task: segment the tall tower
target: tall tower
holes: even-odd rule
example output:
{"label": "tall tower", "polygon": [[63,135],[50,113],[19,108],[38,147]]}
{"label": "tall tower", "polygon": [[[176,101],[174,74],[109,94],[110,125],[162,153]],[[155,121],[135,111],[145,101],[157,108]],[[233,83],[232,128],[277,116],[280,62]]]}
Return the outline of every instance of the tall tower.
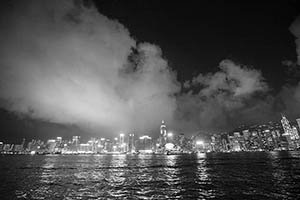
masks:
{"label": "tall tower", "polygon": [[129,139],[128,144],[128,151],[130,152],[134,152],[135,150],[135,143],[134,136],[136,136],[132,133],[133,134],[129,134],[128,141]]}
{"label": "tall tower", "polygon": [[294,140],[298,140],[299,138],[299,134],[297,128],[294,126],[292,126],[293,134],[292,139]]}
{"label": "tall tower", "polygon": [[160,127],[160,142],[161,144],[159,145],[162,145],[166,143],[167,137],[167,125],[166,127],[165,123],[163,119]]}
{"label": "tall tower", "polygon": [[282,116],[281,123],[284,130],[284,132],[283,136],[289,136],[293,135],[293,131],[287,118],[282,114]]}

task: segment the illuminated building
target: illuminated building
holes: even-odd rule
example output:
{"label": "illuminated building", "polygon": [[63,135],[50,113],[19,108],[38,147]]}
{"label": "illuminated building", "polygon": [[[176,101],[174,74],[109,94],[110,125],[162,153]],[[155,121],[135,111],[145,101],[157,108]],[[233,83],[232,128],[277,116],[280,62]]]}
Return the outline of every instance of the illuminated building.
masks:
{"label": "illuminated building", "polygon": [[57,137],[56,139],[57,143],[60,143],[58,144],[62,143],[62,137]]}
{"label": "illuminated building", "polygon": [[299,136],[297,128],[294,126],[292,126],[293,136],[292,134],[292,139],[297,140],[299,139]]}
{"label": "illuminated building", "polygon": [[96,138],[91,138],[90,142],[89,140],[88,143],[91,147],[91,151],[94,153],[98,152],[97,151],[96,140]]}
{"label": "illuminated building", "polygon": [[113,143],[109,140],[111,139],[106,139],[104,145],[104,152],[108,152],[113,150],[112,149]]}
{"label": "illuminated building", "polygon": [[8,152],[11,150],[11,146],[13,145],[8,144],[4,144],[3,149],[3,151]]}
{"label": "illuminated building", "polygon": [[139,139],[138,146],[138,151],[141,153],[152,153],[152,138],[146,135],[143,135],[145,136],[141,136]]}
{"label": "illuminated building", "polygon": [[120,135],[120,144],[124,143],[124,134],[122,132]]}
{"label": "illuminated building", "polygon": [[165,123],[163,119],[160,127],[160,133],[159,142],[160,146],[163,146],[167,141],[167,125],[166,127]]}
{"label": "illuminated building", "polygon": [[167,133],[167,141],[165,142],[169,143],[173,143],[174,142],[173,139],[173,133]]}
{"label": "illuminated building", "polygon": [[297,148],[299,148],[300,147],[299,134],[297,129],[294,125],[292,128],[293,132],[293,136],[296,149]]}
{"label": "illuminated building", "polygon": [[84,144],[80,144],[79,147],[78,152],[81,153],[93,153],[92,149],[92,145],[88,143]]}
{"label": "illuminated building", "polygon": [[282,126],[284,130],[284,132],[283,136],[291,136],[293,132],[289,122],[286,117],[282,114],[282,118],[281,120]]}
{"label": "illuminated building", "polygon": [[123,133],[120,134],[120,139],[119,146],[120,152],[125,152],[126,150],[126,145],[124,141],[124,138],[125,134]]}
{"label": "illuminated building", "polygon": [[76,147],[77,146],[79,145],[79,140],[80,136],[73,136],[72,141],[73,145],[74,143]]}
{"label": "illuminated building", "polygon": [[130,152],[134,152],[135,151],[135,147],[134,143],[135,141],[134,136],[136,136],[132,133],[133,134],[129,134],[128,141],[128,151]]}
{"label": "illuminated building", "polygon": [[49,148],[47,148],[49,153],[55,153],[56,142],[57,141],[53,139],[49,139],[47,142],[47,147]]}
{"label": "illuminated building", "polygon": [[101,138],[99,142],[98,140],[97,147],[97,153],[103,153],[104,152],[105,144],[105,138]]}
{"label": "illuminated building", "polygon": [[204,141],[200,140],[197,140],[195,143],[195,149],[200,152],[200,151],[204,151]]}
{"label": "illuminated building", "polygon": [[281,135],[287,138],[286,139],[288,144],[288,146],[293,147],[294,145],[293,146],[293,141],[291,140],[294,140],[293,133],[293,131],[289,122],[287,118],[282,114],[282,116],[281,123],[284,131],[285,132]]}

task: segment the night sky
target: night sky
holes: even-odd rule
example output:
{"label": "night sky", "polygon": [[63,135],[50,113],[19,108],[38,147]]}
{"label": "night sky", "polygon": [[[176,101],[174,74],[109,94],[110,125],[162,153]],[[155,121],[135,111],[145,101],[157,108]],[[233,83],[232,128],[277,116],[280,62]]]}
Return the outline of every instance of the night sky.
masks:
{"label": "night sky", "polygon": [[179,81],[185,81],[198,74],[216,71],[218,63],[224,59],[231,59],[237,62],[249,65],[262,71],[263,75],[274,90],[278,90],[282,85],[286,83],[286,67],[282,65],[282,61],[287,60],[296,60],[295,41],[295,37],[290,33],[289,28],[291,24],[300,13],[300,6],[298,1],[278,1],[274,2],[264,1],[190,1],[186,2],[178,1],[130,1],[128,2],[117,0],[112,1],[95,1],[99,11],[110,18],[118,20],[129,29],[133,37],[140,41],[147,41],[158,45],[162,48],[164,56],[169,62],[172,68],[177,69]]}
{"label": "night sky", "polygon": [[47,1],[43,4],[38,1],[5,1],[1,3],[0,34],[0,126],[1,130],[0,141],[20,141],[24,137],[29,139],[33,137],[44,139],[59,136],[69,137],[73,135],[92,136],[114,136],[121,132],[157,135],[161,120],[165,120],[171,131],[191,135],[199,133],[219,133],[223,131],[229,131],[242,124],[264,123],[271,120],[280,121],[280,113],[284,113],[291,121],[300,116],[300,88],[299,83],[300,43],[297,47],[296,37],[300,38],[300,4],[296,1],[203,1],[199,2],[193,1],[130,1],[112,0],[88,2],[74,1]]}

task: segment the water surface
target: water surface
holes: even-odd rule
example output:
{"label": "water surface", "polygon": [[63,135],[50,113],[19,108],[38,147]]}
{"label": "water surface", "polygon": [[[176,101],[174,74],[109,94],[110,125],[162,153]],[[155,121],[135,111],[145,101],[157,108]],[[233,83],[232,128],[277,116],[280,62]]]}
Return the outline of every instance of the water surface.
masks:
{"label": "water surface", "polygon": [[256,152],[222,153],[179,155],[45,155],[0,155],[0,199],[300,199],[300,152]]}

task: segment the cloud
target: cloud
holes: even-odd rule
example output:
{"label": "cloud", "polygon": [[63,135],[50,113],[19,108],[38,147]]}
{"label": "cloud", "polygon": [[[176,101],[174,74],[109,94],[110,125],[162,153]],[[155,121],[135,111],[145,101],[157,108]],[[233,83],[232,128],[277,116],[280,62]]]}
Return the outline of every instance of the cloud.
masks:
{"label": "cloud", "polygon": [[200,74],[184,84],[185,88],[190,90],[178,98],[179,113],[177,113],[178,120],[185,124],[184,126],[192,128],[189,130],[206,130],[210,131],[225,130],[229,130],[243,123],[253,123],[258,122],[261,120],[270,119],[270,115],[273,99],[267,95],[269,88],[260,71],[245,66],[239,65],[230,60],[222,60],[219,65],[220,70],[214,73]]}
{"label": "cloud", "polygon": [[296,37],[296,41],[295,41],[297,49],[296,48],[297,54],[298,65],[300,65],[300,17],[299,15],[291,25],[290,28],[291,33]]}
{"label": "cloud", "polygon": [[[139,43],[132,38],[128,30],[117,21],[108,18],[99,13],[93,5],[86,6],[80,1],[12,1],[2,4],[0,22],[0,107],[13,112],[25,114],[35,119],[61,124],[76,124],[86,132],[91,132],[103,135],[117,134],[121,132],[134,132],[142,134],[157,134],[161,120],[165,120],[170,128],[178,132],[193,133],[200,131],[228,131],[244,123],[259,123],[270,120],[278,120],[278,112],[285,112],[287,116],[297,117],[300,113],[296,108],[300,108],[300,89],[299,84],[287,85],[277,94],[271,94],[271,90],[260,71],[248,66],[235,63],[230,60],[224,60],[220,62],[218,71],[214,73],[201,74],[182,84],[178,82],[176,72],[169,67],[167,60],[163,58],[162,51],[159,46],[148,43]],[[299,65],[299,17],[293,24],[290,29],[297,38],[298,63]],[[285,65],[296,67],[294,63],[289,61]]]}
{"label": "cloud", "polygon": [[260,71],[250,69],[246,67],[242,67],[236,64],[230,60],[224,60],[219,64],[220,71],[213,74],[211,73],[206,75],[200,74],[192,80],[192,85],[194,86],[199,84],[203,86],[203,89],[201,90],[201,94],[206,95],[210,95],[219,91],[223,92],[226,91],[232,93],[233,96],[239,96],[248,95],[258,91],[266,91],[268,88],[267,84],[265,83]]}
{"label": "cloud", "polygon": [[[85,7],[81,2],[73,1],[60,1],[18,1],[7,3],[1,13],[0,32],[1,43],[0,50],[0,98],[7,103],[1,105],[11,111],[28,114],[33,118],[46,120],[57,123],[77,124],[92,131],[104,134],[135,131],[144,132],[150,131],[159,126],[159,122],[163,119],[171,121],[176,107],[176,101],[174,95],[180,88],[176,80],[176,75],[168,66],[167,61],[163,59],[161,49],[157,46],[146,43],[136,45],[136,41],[130,36],[129,32],[123,25],[100,14],[93,6]],[[136,62],[129,62],[127,57],[135,57]]]}

